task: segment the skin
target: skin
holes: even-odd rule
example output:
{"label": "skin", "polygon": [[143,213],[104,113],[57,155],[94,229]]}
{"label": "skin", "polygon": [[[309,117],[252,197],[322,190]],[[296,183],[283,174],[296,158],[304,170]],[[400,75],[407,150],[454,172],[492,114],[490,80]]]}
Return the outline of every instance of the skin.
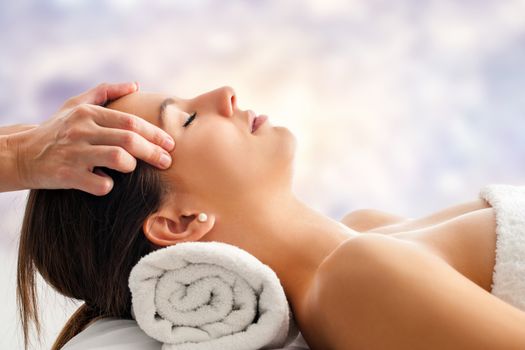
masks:
{"label": "skin", "polygon": [[[187,100],[172,95],[139,92],[128,95],[112,103],[109,108],[139,116],[163,129],[174,138],[177,146],[172,152],[172,166],[160,172],[170,186],[169,194],[157,212],[150,214],[143,226],[146,237],[160,247],[187,241],[219,241],[240,247],[271,267],[279,277],[303,335],[312,349],[399,349],[416,348],[457,349],[482,348],[479,344],[489,344],[495,348],[518,348],[525,343],[522,327],[525,323],[524,313],[489,294],[494,260],[496,223],[493,209],[482,200],[461,204],[420,219],[409,219],[373,210],[361,210],[350,213],[339,222],[319,213],[300,201],[292,191],[293,162],[296,138],[287,128],[272,125],[270,119],[251,135],[248,112],[238,108],[234,90],[226,86]],[[168,97],[177,102],[167,107],[163,124],[158,119],[160,105]],[[198,115],[186,129],[182,126],[193,111]],[[430,293],[428,287],[436,285],[449,293]],[[196,217],[202,211],[209,216],[203,224]],[[406,329],[412,329],[423,337],[406,336]],[[502,326],[503,330],[492,326],[493,321]],[[439,310],[459,310],[444,314]],[[482,333],[479,329],[496,329]]]}

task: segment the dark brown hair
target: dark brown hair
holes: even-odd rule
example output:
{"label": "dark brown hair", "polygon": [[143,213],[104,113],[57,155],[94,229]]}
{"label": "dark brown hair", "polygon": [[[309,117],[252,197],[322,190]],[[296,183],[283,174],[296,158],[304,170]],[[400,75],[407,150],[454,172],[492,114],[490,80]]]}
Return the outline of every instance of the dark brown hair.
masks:
{"label": "dark brown hair", "polygon": [[31,325],[33,325],[40,340],[41,325],[37,306],[36,271],[58,292],[67,297],[81,300],[85,303],[71,316],[53,344],[52,350],[60,349],[92,320],[99,317],[131,318],[131,296],[128,287],[128,279],[130,271],[140,258],[156,248],[145,236],[142,227],[147,216],[158,209],[164,197],[166,187],[158,170],[139,160],[136,169],[130,173],[122,173],[106,168],[100,168],[114,179],[114,186],[110,193],[104,196],[96,196],[77,190],[30,190],[21,229],[18,257],[17,286],[17,298],[24,337],[25,349],[29,346]]}

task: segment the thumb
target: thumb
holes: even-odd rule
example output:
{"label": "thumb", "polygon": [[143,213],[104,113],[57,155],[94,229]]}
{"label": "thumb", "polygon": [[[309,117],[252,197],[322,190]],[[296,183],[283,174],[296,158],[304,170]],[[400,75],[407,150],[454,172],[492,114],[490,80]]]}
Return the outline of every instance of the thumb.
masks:
{"label": "thumb", "polygon": [[68,100],[68,104],[71,106],[82,104],[88,104],[103,105],[109,102],[109,101],[117,99],[130,93],[134,92],[138,90],[138,84],[135,82],[127,82],[129,83],[109,84],[105,83],[101,84],[94,88],[87,91]]}

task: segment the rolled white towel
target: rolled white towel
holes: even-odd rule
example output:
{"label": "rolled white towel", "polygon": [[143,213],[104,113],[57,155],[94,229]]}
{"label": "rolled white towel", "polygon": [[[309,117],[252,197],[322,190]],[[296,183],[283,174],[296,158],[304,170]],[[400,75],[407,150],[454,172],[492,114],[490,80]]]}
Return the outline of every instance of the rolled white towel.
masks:
{"label": "rolled white towel", "polygon": [[277,276],[272,269],[247,252],[235,246],[218,242],[185,242],[157,250],[143,257],[131,271],[129,279],[129,285],[132,295],[132,312],[139,326],[151,337],[163,343],[162,350],[214,350],[219,349],[246,350],[279,348],[285,346],[297,336],[298,331],[283,289]]}

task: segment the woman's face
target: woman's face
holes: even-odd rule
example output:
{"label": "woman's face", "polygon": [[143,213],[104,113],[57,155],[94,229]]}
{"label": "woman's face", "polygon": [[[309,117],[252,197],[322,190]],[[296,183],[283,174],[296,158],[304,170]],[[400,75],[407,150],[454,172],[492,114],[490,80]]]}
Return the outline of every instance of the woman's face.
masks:
{"label": "woman's face", "polygon": [[[112,103],[110,108],[134,114],[162,128],[174,138],[176,146],[172,152],[172,167],[162,172],[174,186],[174,194],[181,196],[187,195],[196,196],[202,199],[224,205],[225,201],[247,196],[247,199],[262,199],[276,191],[289,190],[291,186],[293,156],[295,149],[295,138],[288,128],[273,126],[268,118],[253,134],[251,122],[253,117],[248,111],[238,109],[234,90],[228,86],[204,93],[191,99],[183,99],[167,94],[137,92],[126,96]],[[195,112],[195,119],[188,119]]]}

